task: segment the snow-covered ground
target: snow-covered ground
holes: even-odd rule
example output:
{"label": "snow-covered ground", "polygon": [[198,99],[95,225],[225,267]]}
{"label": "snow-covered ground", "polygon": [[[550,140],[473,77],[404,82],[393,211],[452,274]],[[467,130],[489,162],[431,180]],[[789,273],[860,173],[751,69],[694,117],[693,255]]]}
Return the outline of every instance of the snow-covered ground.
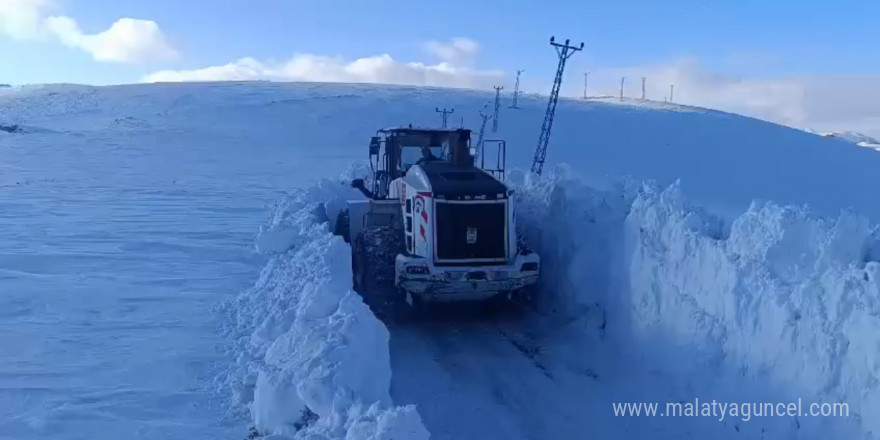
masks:
{"label": "snow-covered ground", "polygon": [[[537,182],[515,173],[522,223],[544,262],[540,306],[530,313],[490,314],[447,313],[422,325],[383,326],[350,290],[346,244],[330,234],[326,216],[350,193],[336,176],[363,173],[350,163],[364,160],[368,139],[377,128],[401,124],[435,125],[434,106],[456,107],[452,123],[478,127],[478,111],[492,96],[483,92],[367,85],[226,83],[108,87],[40,86],[0,90],[0,125],[20,127],[15,133],[0,132],[0,327],[0,438],[117,438],[124,432],[140,438],[244,438],[250,425],[281,438],[505,438],[570,438],[589,434],[605,438],[877,438],[880,427],[871,415],[880,410],[878,339],[880,332],[880,235],[875,227],[880,211],[872,188],[880,187],[880,156],[869,149],[735,115],[675,105],[568,100],[560,102],[549,154],[548,177]],[[694,400],[847,402],[853,414],[842,418],[709,418],[613,417],[612,402]],[[502,107],[499,132],[486,137],[507,139],[510,167],[528,168],[546,102],[527,95],[516,112]]]}

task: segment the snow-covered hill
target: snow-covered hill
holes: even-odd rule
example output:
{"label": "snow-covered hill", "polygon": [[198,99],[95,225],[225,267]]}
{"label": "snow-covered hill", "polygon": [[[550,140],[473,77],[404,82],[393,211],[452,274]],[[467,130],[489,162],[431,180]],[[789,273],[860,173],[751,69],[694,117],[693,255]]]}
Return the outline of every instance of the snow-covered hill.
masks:
{"label": "snow-covered hill", "polygon": [[[102,433],[130,425],[145,438],[218,438],[253,423],[263,432],[307,438],[485,438],[570,438],[590,432],[604,438],[875,438],[880,430],[872,415],[880,409],[877,337],[880,333],[879,206],[871,188],[880,187],[880,156],[865,148],[736,115],[660,103],[560,102],[549,153],[548,177],[536,181],[514,172],[528,236],[543,257],[541,308],[528,316],[449,320],[387,330],[349,290],[346,245],[331,235],[323,213],[348,196],[339,174],[364,158],[369,138],[377,128],[401,124],[436,125],[435,106],[456,108],[450,121],[476,129],[490,94],[472,91],[364,85],[225,83],[140,85],[114,87],[38,86],[0,90],[0,124],[21,127],[21,133],[0,132],[0,203],[6,207],[0,241],[7,250],[0,262],[0,310],[14,310],[0,322],[11,337],[0,343],[7,371],[0,371],[2,430],[17,438],[102,438]],[[663,418],[613,416],[612,402],[694,400],[848,402],[850,417]],[[507,140],[511,168],[528,168],[546,102],[525,96],[518,111],[502,107],[499,132],[486,135]],[[247,241],[261,221],[261,207],[283,194],[258,236],[263,256],[247,255]],[[212,402],[218,396],[231,407],[219,435]],[[72,339],[34,351],[22,348],[65,336],[59,332],[78,332]],[[165,369],[150,375],[126,372],[134,365],[144,368],[161,358]],[[177,416],[167,410],[168,401],[200,410]],[[218,323],[204,308],[222,302]],[[83,352],[100,368],[78,368]],[[226,346],[227,355],[217,356],[212,345]],[[13,385],[27,376],[28,391]],[[184,400],[174,390],[190,389]]]}
{"label": "snow-covered hill", "polygon": [[832,138],[838,138],[855,144],[859,146],[880,151],[880,141],[870,136],[861,133],[848,131],[840,133],[834,132],[826,133],[822,133],[822,136]]}
{"label": "snow-covered hill", "polygon": [[[851,207],[873,218],[880,218],[880,208],[871,193],[855,189],[877,187],[876,157],[857,147],[832,150],[839,142],[769,123],[726,113],[660,103],[650,105],[595,101],[563,100],[559,105],[548,161],[569,164],[585,179],[606,183],[627,175],[638,181],[652,179],[665,186],[680,178],[687,195],[703,204],[739,213],[755,198],[790,204],[808,203],[820,213],[836,215],[841,207]],[[433,111],[436,106],[456,108],[449,124],[479,128],[478,110],[494,97],[484,92],[392,86],[252,83],[221,83],[217,84],[162,84],[96,88],[77,86],[36,86],[0,91],[0,122],[38,129],[92,131],[110,129],[141,132],[159,128],[186,133],[181,142],[225,136],[227,143],[250,142],[248,148],[272,148],[285,145],[284,154],[307,152],[347,160],[364,160],[367,139],[377,128],[397,124],[438,125],[441,117]],[[520,111],[502,108],[499,133],[486,133],[489,138],[503,138],[509,142],[511,167],[529,168],[546,104],[543,98],[526,95]],[[310,173],[310,178],[327,173]]]}

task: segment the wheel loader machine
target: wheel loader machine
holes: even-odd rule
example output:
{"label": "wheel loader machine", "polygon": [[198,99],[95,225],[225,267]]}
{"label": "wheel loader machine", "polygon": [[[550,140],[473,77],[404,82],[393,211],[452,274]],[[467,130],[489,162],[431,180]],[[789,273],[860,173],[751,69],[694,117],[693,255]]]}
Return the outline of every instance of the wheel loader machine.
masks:
{"label": "wheel loader machine", "polygon": [[504,141],[483,141],[483,147],[494,146],[494,166],[486,167],[486,151],[480,153],[480,166],[476,166],[475,151],[470,142],[471,131],[467,129],[432,129],[404,127],[379,130],[369,143],[369,155],[372,175],[368,182],[357,178],[351,184],[363,194],[363,199],[349,201],[336,220],[335,231],[351,244],[354,288],[379,315],[387,315],[399,307],[423,306],[434,302],[479,301],[494,298],[511,299],[523,297],[539,277],[540,257],[528,248],[517,233],[513,192],[504,182],[506,147]]}

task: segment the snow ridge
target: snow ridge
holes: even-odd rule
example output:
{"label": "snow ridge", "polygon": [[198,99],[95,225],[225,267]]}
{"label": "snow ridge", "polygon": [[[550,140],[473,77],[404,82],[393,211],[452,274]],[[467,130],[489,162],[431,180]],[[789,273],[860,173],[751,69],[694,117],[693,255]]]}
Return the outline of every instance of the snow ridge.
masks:
{"label": "snow ridge", "polygon": [[351,191],[338,182],[324,181],[312,187],[298,190],[278,203],[268,224],[262,229],[257,241],[257,249],[272,256],[255,286],[244,292],[224,307],[230,323],[229,333],[235,340],[236,367],[225,380],[233,389],[239,408],[247,407],[257,432],[275,438],[344,439],[427,439],[428,435],[414,406],[394,407],[389,394],[391,375],[388,342],[390,333],[351,289],[350,249],[339,237],[333,236],[329,230],[325,202],[343,200]]}
{"label": "snow ridge", "polygon": [[845,211],[837,218],[817,217],[806,208],[756,201],[730,224],[689,205],[678,183],[663,189],[651,184],[625,184],[604,190],[588,187],[561,167],[545,179],[530,181],[519,176],[510,180],[518,187],[518,220],[543,260],[544,308],[558,314],[583,315],[591,306],[605,309],[607,338],[622,354],[679,382],[677,395],[662,397],[692,401],[694,397],[731,401],[788,402],[801,398],[808,403],[847,403],[852,417],[766,418],[726,429],[724,424],[709,425],[709,434],[734,437],[745,433],[790,438],[879,438],[880,421],[870,416],[880,410],[880,356],[875,335],[880,334],[880,230],[853,212]]}
{"label": "snow ridge", "polygon": [[[627,247],[629,251],[629,302],[632,312],[629,328],[642,340],[657,332],[683,344],[703,361],[718,366],[721,373],[755,383],[768,382],[788,391],[788,399],[799,397],[815,402],[846,402],[857,416],[880,412],[880,355],[872,335],[880,334],[880,262],[869,260],[868,250],[874,246],[873,232],[866,220],[848,211],[833,219],[814,217],[805,209],[757,202],[731,224],[728,238],[717,238],[702,230],[699,216],[687,209],[679,187],[674,185],[663,191],[645,190],[635,202],[627,219]],[[813,418],[800,421],[817,433],[826,428],[829,435],[841,435],[829,425],[854,420]],[[880,422],[874,417],[861,417],[858,424],[864,434],[880,435]],[[668,359],[667,365],[677,364],[676,360]]]}

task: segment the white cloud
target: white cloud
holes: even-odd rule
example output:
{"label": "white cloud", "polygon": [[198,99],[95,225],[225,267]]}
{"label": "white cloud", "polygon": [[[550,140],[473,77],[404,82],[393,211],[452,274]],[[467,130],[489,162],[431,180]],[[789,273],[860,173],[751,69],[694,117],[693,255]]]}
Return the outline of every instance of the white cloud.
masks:
{"label": "white cloud", "polygon": [[474,61],[480,49],[480,45],[476,41],[466,38],[459,37],[451,39],[449,42],[431,41],[427,42],[424,46],[426,51],[442,61],[457,64],[469,64]]}
{"label": "white cloud", "polygon": [[[880,137],[880,75],[819,76],[795,75],[776,77],[741,76],[712,72],[693,59],[683,59],[664,65],[609,69],[598,69],[590,73],[590,95],[618,96],[621,76],[627,75],[625,95],[634,99],[641,95],[641,77],[646,77],[646,94],[649,99],[661,101],[669,97],[669,84],[675,84],[674,101],[678,103],[716,109],[758,118],[797,128],[809,128],[819,131],[857,131]],[[568,96],[582,96],[583,77],[578,81],[570,79],[565,85]]]}
{"label": "white cloud", "polygon": [[118,19],[108,30],[92,35],[84,34],[74,20],[68,17],[47,17],[46,22],[47,28],[66,46],[81,49],[91,54],[96,61],[125,62],[133,62],[174,59],[177,55],[176,50],[171,47],[158,25],[152,21],[127,18]]}
{"label": "white cloud", "polygon": [[[780,78],[766,79],[743,77],[714,73],[702,68],[695,59],[683,59],[669,64],[628,68],[602,69],[591,73],[589,95],[618,96],[621,76],[626,76],[625,97],[641,97],[641,77],[646,77],[646,98],[661,101],[668,99],[670,92],[669,84],[674,84],[674,102],[717,109],[773,121],[779,123],[798,126],[806,120],[804,105],[804,85],[795,80]],[[582,95],[582,88],[576,95]]]}
{"label": "white cloud", "polygon": [[259,80],[325,82],[376,83],[428,86],[462,87],[487,89],[505,78],[502,71],[486,71],[460,66],[447,62],[430,65],[415,62],[405,63],[397,61],[387,54],[380,55],[348,61],[340,57],[301,54],[281,63],[259,61],[252,58],[246,58],[224,65],[191,70],[168,70],[154,73],[143,78],[145,82],[221,81],[226,80]]}
{"label": "white cloud", "polygon": [[43,14],[54,5],[50,0],[0,0],[0,32],[4,33],[15,39],[35,39],[41,37]]}
{"label": "white cloud", "polygon": [[121,62],[125,63],[171,59],[177,57],[177,52],[171,45],[155,21],[127,18],[120,18],[106,30],[96,34],[85,34],[74,19],[66,16],[48,16],[48,11],[56,5],[50,0],[0,0],[0,32],[18,40],[54,38],[66,46],[89,52],[96,61]]}
{"label": "white cloud", "polygon": [[242,58],[240,60],[220,66],[214,66],[192,70],[166,70],[153,73],[143,78],[143,82],[196,82],[219,81],[245,81],[267,79],[266,74],[266,68],[258,61],[252,58]]}
{"label": "white cloud", "polygon": [[811,76],[801,79],[805,91],[804,110],[806,114],[806,124],[822,131],[856,131],[865,133],[880,138],[880,75],[870,75]]}

